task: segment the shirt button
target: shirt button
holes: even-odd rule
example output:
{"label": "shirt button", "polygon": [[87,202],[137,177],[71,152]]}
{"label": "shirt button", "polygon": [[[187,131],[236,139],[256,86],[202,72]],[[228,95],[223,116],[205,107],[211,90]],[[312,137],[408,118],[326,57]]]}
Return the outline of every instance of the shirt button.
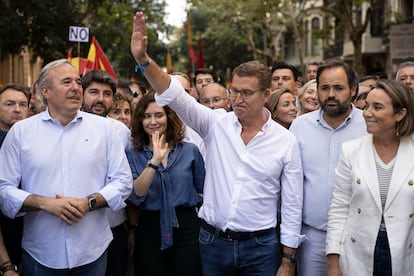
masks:
{"label": "shirt button", "polygon": [[361,212],[361,208],[358,208],[357,211],[359,215]]}
{"label": "shirt button", "polygon": [[409,187],[410,186],[413,186],[414,182],[414,181],[410,179],[408,182]]}
{"label": "shirt button", "polygon": [[358,185],[361,184],[361,180],[358,178],[356,181],[356,182]]}

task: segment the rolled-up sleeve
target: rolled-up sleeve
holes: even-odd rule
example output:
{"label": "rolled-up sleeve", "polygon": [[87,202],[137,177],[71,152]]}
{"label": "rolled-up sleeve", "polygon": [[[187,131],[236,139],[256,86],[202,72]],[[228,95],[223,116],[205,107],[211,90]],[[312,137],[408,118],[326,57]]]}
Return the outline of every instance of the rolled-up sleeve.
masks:
{"label": "rolled-up sleeve", "polygon": [[24,202],[31,193],[18,189],[21,179],[21,169],[19,143],[17,138],[16,140],[16,131],[13,129],[8,133],[0,150],[0,208],[5,215],[11,218],[16,217],[22,207]]}
{"label": "rolled-up sleeve", "polygon": [[118,136],[112,131],[110,133],[110,137],[107,148],[108,148],[108,183],[98,192],[103,196],[107,202],[109,208],[110,208],[114,211],[118,211],[126,206],[125,201],[131,193],[132,189],[132,185],[133,181],[131,172],[123,146]]}

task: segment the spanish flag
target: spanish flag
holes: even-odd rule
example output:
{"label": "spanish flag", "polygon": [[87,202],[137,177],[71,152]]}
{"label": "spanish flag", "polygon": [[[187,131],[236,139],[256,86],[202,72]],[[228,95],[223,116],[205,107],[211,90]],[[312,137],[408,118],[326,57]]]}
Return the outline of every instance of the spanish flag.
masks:
{"label": "spanish flag", "polygon": [[187,12],[187,16],[186,29],[187,37],[189,48],[189,56],[195,64],[196,62],[197,64],[197,56],[193,48],[192,35],[191,24],[190,19],[189,12]]}
{"label": "spanish flag", "polygon": [[77,70],[79,74],[84,74],[85,71],[86,73],[86,68],[88,64],[88,60],[84,58],[77,57],[73,57],[72,54],[72,50],[73,50],[72,48],[68,51],[67,58],[71,63]]}
{"label": "spanish flag", "polygon": [[93,36],[89,51],[87,61],[87,65],[83,74],[93,70],[101,70],[106,71],[114,78],[116,82],[118,81],[117,77],[110,63],[99,44],[97,40]]}

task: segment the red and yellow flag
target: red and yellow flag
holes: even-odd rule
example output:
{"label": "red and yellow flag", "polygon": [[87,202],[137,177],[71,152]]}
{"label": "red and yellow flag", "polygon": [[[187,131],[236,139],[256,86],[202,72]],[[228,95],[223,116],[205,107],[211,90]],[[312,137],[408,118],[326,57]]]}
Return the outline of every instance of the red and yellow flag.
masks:
{"label": "red and yellow flag", "polygon": [[189,57],[194,61],[192,62],[197,63],[197,56],[193,48],[192,35],[191,24],[190,19],[189,12],[187,12],[187,16],[186,29],[187,36],[189,48]]}
{"label": "red and yellow flag", "polygon": [[84,72],[81,73],[84,74],[90,71],[95,70],[101,70],[106,71],[116,80],[114,81],[118,81],[117,77],[110,63],[99,44],[97,40],[93,36],[89,51],[87,61],[87,65]]}
{"label": "red and yellow flag", "polygon": [[198,54],[197,65],[197,69],[203,68],[205,67],[203,54],[202,47],[202,38],[199,38],[198,43]]}
{"label": "red and yellow flag", "polygon": [[88,60],[84,58],[77,57],[73,57],[73,53],[72,52],[73,48],[72,48],[68,51],[67,58],[71,63],[77,70],[79,74],[83,74],[86,70],[87,64],[88,64]]}

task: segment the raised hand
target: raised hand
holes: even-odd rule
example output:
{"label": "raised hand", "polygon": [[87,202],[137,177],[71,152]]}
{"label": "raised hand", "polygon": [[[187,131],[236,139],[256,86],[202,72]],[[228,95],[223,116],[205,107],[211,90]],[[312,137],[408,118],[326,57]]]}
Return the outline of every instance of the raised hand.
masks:
{"label": "raised hand", "polygon": [[152,159],[156,165],[162,162],[166,157],[168,155],[169,149],[168,143],[165,142],[165,136],[164,134],[160,136],[159,131],[155,131],[152,135],[153,156],[153,158]]}
{"label": "raised hand", "polygon": [[133,22],[133,31],[131,37],[131,45],[130,43],[131,52],[137,63],[142,64],[148,61],[147,49],[148,43],[148,38],[146,32],[146,25],[143,12],[137,12],[134,17]]}

